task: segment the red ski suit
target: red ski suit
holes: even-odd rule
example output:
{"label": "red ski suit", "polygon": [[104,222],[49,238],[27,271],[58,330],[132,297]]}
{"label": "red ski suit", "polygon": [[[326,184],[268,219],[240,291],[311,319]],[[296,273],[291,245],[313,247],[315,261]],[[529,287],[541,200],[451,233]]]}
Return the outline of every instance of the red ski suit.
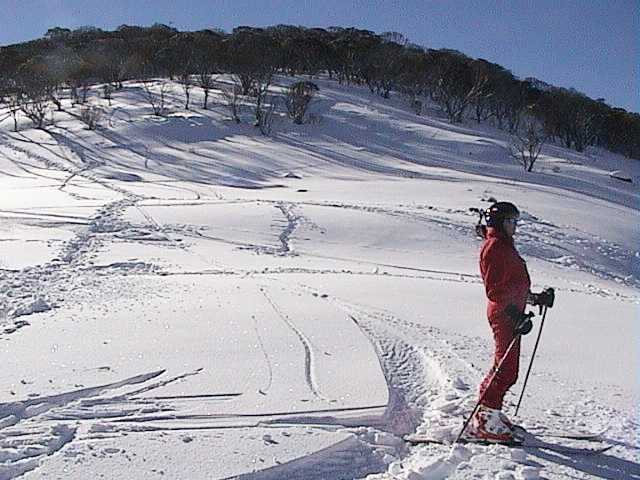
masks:
{"label": "red ski suit", "polygon": [[485,395],[481,403],[489,408],[502,409],[504,395],[516,381],[518,376],[520,351],[520,340],[518,339],[505,360],[500,371],[489,386],[489,382],[498,363],[505,353],[514,337],[512,320],[504,311],[510,305],[515,305],[519,311],[524,311],[530,287],[530,279],[526,264],[517,251],[511,237],[493,228],[489,228],[480,253],[480,269],[488,300],[487,315],[493,332],[495,344],[495,355],[493,365],[480,386],[480,396]]}

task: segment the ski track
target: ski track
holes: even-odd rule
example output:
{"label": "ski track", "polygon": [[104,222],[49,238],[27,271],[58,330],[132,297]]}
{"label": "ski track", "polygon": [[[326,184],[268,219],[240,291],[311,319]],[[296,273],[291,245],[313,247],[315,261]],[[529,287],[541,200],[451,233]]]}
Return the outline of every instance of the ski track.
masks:
{"label": "ski track", "polygon": [[[200,373],[202,369],[169,378],[114,397],[103,397],[83,399],[68,408],[59,409],[45,416],[44,420],[95,420],[112,418],[121,421],[128,421],[127,418],[140,415],[155,414],[168,411],[174,412],[178,410],[177,402],[183,401],[186,397],[180,396],[164,398],[157,398],[137,397],[142,394],[185,379]],[[203,395],[196,397],[202,399],[207,398],[214,401],[228,400],[240,394],[215,394]],[[114,386],[108,389],[113,390]]]}
{"label": "ski track", "polygon": [[[172,412],[166,419],[198,419],[199,415],[182,415],[176,414],[183,402],[196,400],[200,403],[207,401],[219,402],[236,398],[240,393],[218,393],[193,396],[153,397],[140,397],[140,395],[200,373],[200,369],[164,380],[148,383],[166,373],[162,370],[135,376],[113,383],[45,397],[32,398],[28,400],[0,404],[0,480],[12,479],[38,468],[45,457],[53,455],[75,440],[100,439],[107,433],[127,434],[127,432],[163,430],[163,428],[147,428],[141,424],[159,419],[157,413]],[[103,397],[104,393],[146,383],[143,387],[112,397]],[[85,427],[78,427],[78,422],[91,422]],[[186,424],[185,429],[199,428]],[[82,434],[77,433],[79,429],[83,430]],[[213,425],[207,428],[217,428]]]}
{"label": "ski track", "polygon": [[162,374],[163,370],[136,376],[114,383],[46,397],[34,398],[23,401],[0,404],[0,480],[6,480],[15,478],[39,467],[42,459],[56,453],[76,438],[76,427],[64,423],[47,421],[47,416],[51,410],[72,408],[85,398],[99,395],[106,391],[146,382]]}
{"label": "ski track", "polygon": [[[418,268],[308,253],[294,252],[290,245],[292,237],[300,223],[310,224],[312,228],[320,228],[307,218],[294,212],[296,206],[311,205],[332,208],[343,208],[371,213],[407,218],[413,221],[432,223],[454,229],[467,238],[470,231],[468,212],[454,209],[439,209],[444,215],[464,215],[462,221],[451,218],[444,220],[436,220],[430,215],[380,207],[317,202],[282,202],[267,200],[256,200],[252,201],[238,200],[230,203],[270,203],[283,213],[286,223],[278,237],[280,244],[279,248],[233,241],[220,237],[212,237],[202,232],[202,227],[187,225],[160,225],[141,207],[136,206],[149,222],[153,232],[164,235],[163,239],[170,242],[178,248],[188,248],[170,240],[167,234],[175,234],[217,241],[262,254],[270,254],[279,256],[298,255],[374,265],[382,267],[428,272],[453,276],[455,281],[463,277],[480,282],[479,276],[462,273]],[[567,242],[559,227],[552,225],[525,214],[526,228],[521,229],[520,235],[524,238],[523,254],[549,262],[549,256],[559,255],[567,250],[564,246],[561,251],[557,246],[564,242],[570,245],[578,245],[582,250],[602,252],[603,257],[614,260],[624,268],[630,265],[635,268],[628,258],[633,258],[633,254],[618,245],[595,238],[574,229],[576,233]],[[596,258],[594,262],[587,263],[572,256],[553,257],[552,262],[573,269],[588,272],[596,276],[632,287],[640,286],[640,281],[633,273],[624,277],[606,272]],[[637,298],[619,294],[589,284],[585,288],[567,289],[573,292],[586,292],[608,298],[615,297],[623,300],[638,301]],[[136,236],[135,229],[129,229],[130,240],[144,239],[144,231]],[[422,210],[438,210],[430,206],[410,206]],[[432,279],[448,280],[440,276]],[[127,238],[123,232],[119,238]],[[141,274],[153,269],[147,269],[140,272]]]}
{"label": "ski track", "polygon": [[[571,269],[589,273],[599,278],[611,281],[634,288],[640,288],[640,267],[635,259],[635,253],[621,246],[586,233],[572,227],[555,225],[523,212],[523,222],[518,234],[523,240],[521,250],[524,255]],[[258,253],[278,255],[289,255],[294,253],[290,246],[290,240],[299,224],[304,222],[319,229],[312,221],[302,215],[293,213],[295,208],[304,205],[356,211],[384,215],[436,226],[454,232],[460,238],[468,238],[473,234],[473,224],[476,216],[465,210],[440,208],[429,205],[406,205],[400,204],[396,207],[339,203],[335,202],[285,202],[260,199],[247,202],[272,204],[282,212],[286,219],[286,223],[279,236],[280,248],[276,249],[269,246],[245,244],[238,242],[230,242],[243,249],[253,250]],[[605,298],[617,295],[607,290],[597,292],[597,287],[588,285],[589,293],[597,293]],[[350,260],[343,258],[295,252],[295,255],[341,260]],[[617,273],[610,273],[607,261],[613,260],[619,267]],[[209,237],[200,232],[195,235],[224,242],[223,238]],[[469,275],[452,272],[446,272],[452,275]],[[583,252],[589,252],[589,258],[584,258]],[[414,269],[409,267],[395,266],[395,268],[407,268]],[[361,263],[374,263],[376,262],[357,261]],[[565,231],[574,232],[567,236]],[[380,263],[376,265],[391,267]],[[479,280],[479,275],[472,276]]]}
{"label": "ski track", "polygon": [[[348,465],[337,463],[330,451],[323,451],[305,458],[304,462],[294,462],[290,465],[240,477],[254,480],[267,480],[272,478],[311,479],[333,478],[337,475],[345,475],[340,478],[359,478],[373,473],[386,471],[388,463],[401,460],[412,453],[406,447],[401,437],[422,425],[430,407],[445,397],[450,402],[455,399],[458,403],[468,397],[468,385],[459,380],[451,381],[457,374],[471,370],[477,376],[480,372],[457,354],[451,362],[452,352],[449,344],[439,339],[440,331],[434,328],[417,325],[394,316],[389,313],[332,297],[331,302],[344,311],[348,318],[355,322],[371,341],[378,354],[389,388],[389,400],[382,424],[374,428],[343,428],[354,436],[349,449],[344,450],[344,455],[353,459],[366,458],[370,467],[365,472],[357,461]],[[318,297],[319,291],[299,283],[291,292],[301,292]],[[441,363],[442,358],[447,358],[447,362]]]}
{"label": "ski track", "polygon": [[293,213],[294,208],[292,204],[279,203],[275,207],[282,212],[287,222],[285,228],[279,236],[279,239],[281,243],[281,251],[284,256],[292,252],[289,244],[292,236],[301,218]]}
{"label": "ski track", "polygon": [[[559,226],[540,219],[523,210],[521,226],[517,234],[522,240],[522,252],[526,255],[548,262],[559,264],[593,274],[599,278],[615,281],[634,288],[640,288],[640,265],[634,261],[635,252],[600,237],[591,235],[569,226]],[[473,214],[466,210],[440,208],[429,205],[407,205],[399,204],[397,208],[329,202],[299,202],[300,205],[307,205],[350,210],[391,216],[434,225],[453,231],[467,239],[473,231]],[[609,273],[606,260],[612,260],[620,265],[618,273]],[[580,258],[580,250],[590,253],[588,258]],[[574,232],[567,236],[566,230]]]}
{"label": "ski track", "polygon": [[266,349],[258,328],[258,321],[255,315],[252,315],[253,322],[253,326],[260,349],[264,358],[268,373],[267,381],[264,387],[260,388],[258,392],[263,395],[267,395],[272,385],[273,381],[273,369],[271,361],[268,353]]}
{"label": "ski track", "polygon": [[[197,271],[176,271],[160,270],[148,273],[164,276],[208,276],[237,276],[241,277],[254,276],[280,276],[306,274],[311,275],[343,275],[383,277],[388,278],[396,278],[419,279],[442,282],[469,283],[482,284],[479,276],[462,273],[406,267],[341,257],[316,255],[312,254],[299,254],[303,256],[339,260],[355,264],[366,264],[383,269],[376,271],[355,269],[351,268],[331,269],[296,267],[265,267],[261,269],[237,269],[233,268],[209,269]],[[584,288],[562,287],[557,287],[555,292],[567,292],[594,295],[604,298],[631,303],[636,303],[640,302],[638,297],[623,294],[589,284],[585,286],[579,283],[573,282]],[[412,274],[393,273],[394,269],[422,272],[426,271],[441,274],[439,275]],[[139,272],[143,275],[148,272]]]}
{"label": "ski track", "polygon": [[[190,194],[194,195],[194,200],[201,200],[202,196],[201,195],[197,190],[184,187],[179,187],[167,185],[164,184],[168,182],[157,182],[157,184],[161,185],[165,188],[173,189],[190,193]],[[165,200],[169,198],[167,197],[153,197],[156,198]]]}
{"label": "ski track", "polygon": [[0,434],[0,480],[10,480],[21,476],[40,467],[41,463],[46,457],[56,454],[76,438],[76,428],[63,424],[59,424],[48,428],[42,433],[31,433],[27,431],[8,435]]}
{"label": "ski track", "polygon": [[314,357],[314,348],[312,342],[304,334],[278,306],[267,292],[267,286],[262,286],[260,291],[278,316],[298,338],[304,350],[304,354],[305,380],[309,389],[317,399],[325,400],[330,402],[331,400],[323,395],[314,377],[315,362]]}
{"label": "ski track", "polygon": [[[142,212],[150,221],[157,232],[180,234],[225,243],[261,254],[270,254],[279,256],[294,255],[343,261],[359,264],[369,264],[373,266],[438,274],[438,276],[422,277],[441,281],[469,281],[481,283],[480,275],[403,266],[310,253],[294,252],[290,245],[290,240],[300,223],[308,224],[313,228],[320,228],[304,216],[293,212],[296,205],[309,205],[333,208],[343,208],[370,213],[404,217],[421,222],[434,222],[430,215],[412,213],[396,209],[317,202],[280,202],[268,200],[247,201],[247,203],[271,203],[286,217],[286,223],[278,237],[281,244],[280,248],[262,245],[256,245],[227,240],[221,237],[213,237],[202,233],[201,227],[185,225],[160,226],[144,212]],[[632,286],[636,281],[633,275],[623,280],[618,276],[600,272],[594,265],[579,265],[573,260],[564,266],[585,271],[597,276]],[[594,294],[607,298],[615,298],[627,301],[637,302],[638,298],[612,292],[590,284],[583,288],[571,288],[566,291]],[[454,209],[440,209],[444,214],[459,215],[465,214],[464,223],[456,224],[457,220],[452,218],[438,222],[456,230],[467,238],[470,228],[467,220],[468,212]],[[525,253],[548,262],[544,256],[549,248],[548,234],[546,230],[544,234],[538,234],[527,241],[527,245],[548,245],[542,254],[540,247],[525,247],[524,250],[534,249]],[[586,249],[595,241],[585,234],[578,234],[570,243],[579,244]],[[616,245],[610,244],[611,251],[617,252],[617,258],[622,264],[622,259],[627,258],[631,253]],[[357,273],[346,268],[339,271],[320,271],[324,273]],[[552,238],[559,244],[564,237],[553,234]],[[540,221],[538,229],[547,229],[549,224]],[[436,210],[430,206],[417,206],[421,210]],[[317,271],[299,269],[299,273],[319,273]],[[246,201],[241,200],[230,203],[242,203]]]}
{"label": "ski track", "polygon": [[[355,436],[349,448],[344,451],[344,456],[352,461],[346,465],[336,461],[330,449],[305,458],[303,462],[296,462],[282,467],[240,477],[254,480],[268,480],[273,478],[314,479],[333,478],[337,475],[343,478],[360,478],[373,473],[386,471],[389,463],[393,461],[404,461],[411,452],[405,446],[401,436],[415,430],[424,420],[431,405],[446,396],[448,400],[467,399],[469,387],[461,381],[454,382],[450,380],[457,372],[471,370],[479,375],[479,370],[473,368],[458,355],[456,366],[452,368],[451,361],[442,364],[440,355],[451,356],[450,346],[438,340],[439,330],[428,327],[424,327],[404,321],[388,313],[333,298],[332,302],[344,311],[352,321],[356,322],[372,342],[378,354],[389,388],[389,401],[382,425],[377,428],[345,428]],[[300,291],[317,296],[319,292],[301,284]],[[356,459],[367,459],[370,468],[364,470]]]}
{"label": "ski track", "polygon": [[63,300],[65,292],[71,289],[80,282],[77,273],[88,267],[86,263],[101,243],[103,235],[121,231],[124,226],[118,221],[118,217],[124,209],[131,205],[131,200],[120,200],[111,203],[100,209],[91,219],[87,227],[78,232],[75,237],[64,243],[57,258],[43,265],[25,268],[19,271],[0,273],[0,291],[5,292],[0,298],[5,307],[5,322],[1,334],[10,334],[22,325],[16,323],[15,319],[30,314],[49,310],[55,307],[56,303]]}
{"label": "ski track", "polygon": [[[108,203],[91,218],[87,228],[79,231],[71,240],[64,242],[59,257],[45,264],[10,272],[0,272],[0,291],[5,292],[0,298],[4,310],[0,314],[0,336],[15,333],[18,329],[28,325],[28,322],[14,320],[19,317],[49,310],[64,299],[64,293],[73,288],[78,282],[77,273],[87,266],[85,264],[100,245],[102,236],[120,231],[127,227],[119,218],[124,210],[143,198],[111,184],[97,177],[87,174],[87,166],[82,166],[82,156],[75,164],[69,157],[65,158],[66,163],[46,157],[5,141],[0,145],[43,165],[48,169],[67,172],[71,175],[61,183],[60,189],[66,186],[73,176],[78,176],[100,185],[121,195],[123,199]],[[51,152],[47,145],[31,141],[25,137],[25,141]],[[52,136],[58,147],[60,135]],[[116,269],[127,268],[132,265],[120,264]],[[19,296],[14,295],[14,291],[20,290]],[[139,269],[139,265],[133,265],[134,269]]]}
{"label": "ski track", "polygon": [[[73,176],[79,176],[99,184],[124,196],[123,200],[116,200],[99,209],[83,230],[76,233],[75,237],[64,243],[57,258],[45,264],[34,267],[27,267],[19,271],[0,270],[0,291],[7,293],[0,295],[4,310],[0,311],[0,336],[14,333],[30,323],[25,320],[15,320],[19,317],[49,310],[64,300],[64,292],[71,290],[79,282],[77,274],[82,271],[93,271],[100,275],[119,273],[149,274],[158,271],[155,266],[141,262],[119,262],[104,266],[95,266],[87,264],[95,252],[110,235],[120,239],[139,241],[147,239],[156,240],[145,231],[141,231],[124,222],[120,218],[127,208],[137,207],[137,202],[147,198],[131,194],[127,191],[109,184],[101,179],[87,175],[88,166],[76,169],[6,142],[1,145],[42,163],[48,168],[67,172],[71,175],[65,179],[59,189],[64,188]],[[139,209],[152,225],[152,230],[156,232],[165,231],[143,209]],[[182,247],[165,236],[161,240],[169,242],[174,246]],[[20,295],[15,297],[13,289],[20,291]],[[59,142],[60,134],[54,137]]]}
{"label": "ski track", "polygon": [[44,397],[39,397],[23,401],[0,404],[0,411],[1,419],[5,419],[12,418],[16,423],[32,417],[41,415],[56,407],[62,407],[87,397],[99,395],[105,391],[117,389],[127,386],[145,382],[164,373],[164,370],[158,371],[136,376],[117,382],[97,387],[84,388],[76,391]]}
{"label": "ski track", "polygon": [[[305,219],[301,215],[297,215],[294,211],[296,207],[294,203],[275,201],[257,201],[249,203],[261,204],[262,203],[272,204],[284,217],[283,221],[276,220],[276,224],[271,226],[281,230],[277,235],[279,246],[275,247],[270,245],[259,245],[237,242],[231,242],[239,248],[243,250],[249,250],[253,251],[257,254],[264,254],[278,256],[294,256],[299,255],[291,248],[291,238],[297,227]],[[214,239],[213,237],[209,237],[202,234],[200,235],[204,238]],[[219,240],[225,242],[224,238]],[[280,223],[284,223],[283,227]]]}

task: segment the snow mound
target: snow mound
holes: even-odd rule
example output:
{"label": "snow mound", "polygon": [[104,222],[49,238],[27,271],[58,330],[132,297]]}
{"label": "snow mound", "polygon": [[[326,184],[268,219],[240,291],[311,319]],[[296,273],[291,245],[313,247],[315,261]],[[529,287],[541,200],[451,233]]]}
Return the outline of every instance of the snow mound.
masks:
{"label": "snow mound", "polygon": [[472,453],[469,449],[462,445],[454,445],[448,456],[443,456],[435,459],[431,456],[425,456],[414,459],[414,464],[409,468],[407,474],[403,477],[409,480],[443,480],[451,476],[458,468],[462,463],[466,462],[472,457]]}
{"label": "snow mound", "polygon": [[517,478],[520,480],[536,480],[540,478],[540,469],[535,467],[527,466],[521,468],[518,472]]}
{"label": "snow mound", "polygon": [[60,450],[74,439],[76,432],[75,428],[65,425],[56,425],[42,432],[38,433],[32,433],[21,432],[15,436],[7,435],[0,438],[0,479],[7,479],[15,478],[35,469],[40,465],[41,459],[51,455]]}
{"label": "snow mound", "polygon": [[43,297],[35,297],[31,302],[26,305],[21,306],[15,309],[11,316],[15,318],[17,317],[30,315],[36,313],[40,313],[48,311],[54,308],[52,304]]}

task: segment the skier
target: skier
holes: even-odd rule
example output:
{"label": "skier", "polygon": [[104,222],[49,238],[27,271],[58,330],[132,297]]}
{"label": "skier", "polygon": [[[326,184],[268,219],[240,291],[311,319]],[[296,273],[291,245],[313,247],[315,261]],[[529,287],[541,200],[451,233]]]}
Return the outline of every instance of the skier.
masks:
{"label": "skier", "polygon": [[488,227],[482,230],[484,240],[480,253],[480,269],[488,301],[487,316],[494,336],[495,350],[493,366],[479,387],[480,404],[465,435],[483,441],[510,443],[514,440],[513,425],[502,411],[504,396],[511,386],[515,384],[518,376],[520,349],[519,337],[504,361],[499,371],[494,375],[495,370],[516,335],[524,335],[531,330],[532,324],[529,316],[524,314],[526,304],[539,305],[552,305],[553,301],[551,288],[536,295],[530,292],[531,283],[526,264],[516,250],[513,239],[520,213],[514,204],[507,202],[496,202],[483,213]]}

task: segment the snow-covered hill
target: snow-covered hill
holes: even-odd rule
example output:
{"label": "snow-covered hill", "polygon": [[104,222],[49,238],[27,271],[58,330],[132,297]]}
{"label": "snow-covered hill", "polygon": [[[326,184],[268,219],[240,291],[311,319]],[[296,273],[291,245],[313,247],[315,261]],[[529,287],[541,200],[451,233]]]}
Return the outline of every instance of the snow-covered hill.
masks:
{"label": "snow-covered hill", "polygon": [[[9,119],[0,124],[0,381],[0,478],[342,479],[529,478],[640,478],[638,435],[638,313],[640,261],[638,226],[640,163],[596,149],[581,154],[548,144],[533,173],[526,173],[507,156],[508,135],[485,125],[447,123],[434,109],[417,118],[400,98],[382,99],[359,87],[345,87],[324,79],[312,113],[313,123],[297,127],[282,116],[276,118],[273,136],[264,138],[248,121],[235,125],[221,105],[184,112],[178,84],[171,91],[172,114],[165,118],[153,117],[136,82],[115,93],[112,106],[94,96],[107,113],[98,131],[84,130],[76,106],[55,114],[55,127],[11,133]],[[548,440],[576,446],[613,445],[605,454],[586,456],[536,448],[412,446],[401,439],[413,431],[451,440],[474,404],[476,386],[489,364],[492,348],[477,260],[479,241],[472,235],[475,218],[467,208],[488,205],[491,198],[513,201],[523,212],[517,242],[531,272],[535,290],[554,285],[558,302],[550,311],[518,421],[535,431],[544,428],[593,431],[609,427],[598,442]],[[523,364],[529,363],[534,334],[524,339]],[[630,184],[608,176],[620,169],[634,180]],[[521,381],[508,398],[511,408],[521,389]]]}

